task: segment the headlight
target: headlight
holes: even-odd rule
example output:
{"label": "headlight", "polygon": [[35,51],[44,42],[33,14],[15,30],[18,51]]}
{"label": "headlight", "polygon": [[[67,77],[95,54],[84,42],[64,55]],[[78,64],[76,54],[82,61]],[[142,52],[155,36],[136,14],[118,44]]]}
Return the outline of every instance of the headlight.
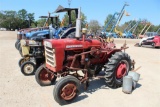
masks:
{"label": "headlight", "polygon": [[44,42],[44,46],[51,48],[52,48],[52,46],[51,42],[45,41]]}

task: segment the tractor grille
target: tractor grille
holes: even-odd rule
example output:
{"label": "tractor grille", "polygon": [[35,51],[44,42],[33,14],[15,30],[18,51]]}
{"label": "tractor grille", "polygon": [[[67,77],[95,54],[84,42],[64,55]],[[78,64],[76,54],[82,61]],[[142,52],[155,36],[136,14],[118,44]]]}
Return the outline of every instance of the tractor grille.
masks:
{"label": "tractor grille", "polygon": [[53,67],[57,66],[56,65],[55,56],[55,49],[49,48],[50,47],[45,47],[45,51],[46,63]]}

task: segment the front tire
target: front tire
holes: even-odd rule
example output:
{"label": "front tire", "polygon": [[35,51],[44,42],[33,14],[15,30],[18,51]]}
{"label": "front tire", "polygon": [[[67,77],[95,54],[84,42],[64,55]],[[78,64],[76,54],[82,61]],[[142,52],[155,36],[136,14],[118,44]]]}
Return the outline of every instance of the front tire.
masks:
{"label": "front tire", "polygon": [[35,76],[35,78],[37,82],[40,86],[48,86],[53,84],[54,83],[55,83],[57,76],[54,75],[54,73],[51,73],[46,70],[45,65],[46,64],[43,64],[40,66],[39,67],[36,71]]}
{"label": "front tire", "polygon": [[54,96],[55,101],[61,105],[67,104],[74,100],[78,95],[80,91],[80,82],[76,77],[72,76],[65,76],[67,77],[60,78],[62,79],[58,81],[54,87],[53,94],[53,98]]}
{"label": "front tire", "polygon": [[31,61],[28,61],[24,62],[21,66],[21,71],[25,76],[29,76],[34,74],[36,69],[36,65],[32,62]]}
{"label": "front tire", "polygon": [[124,81],[122,81],[124,76],[128,74],[128,73],[131,69],[131,60],[129,55],[125,53],[121,52],[117,52],[109,59],[108,63],[106,63],[104,71],[105,71],[105,79],[108,86],[112,88],[117,88],[122,86],[122,82]]}

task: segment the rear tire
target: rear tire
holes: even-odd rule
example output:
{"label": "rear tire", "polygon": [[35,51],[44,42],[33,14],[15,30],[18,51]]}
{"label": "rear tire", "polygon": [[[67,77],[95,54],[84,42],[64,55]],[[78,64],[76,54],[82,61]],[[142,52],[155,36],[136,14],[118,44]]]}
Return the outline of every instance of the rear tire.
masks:
{"label": "rear tire", "polygon": [[36,69],[36,65],[32,62],[31,61],[28,61],[24,62],[21,66],[21,71],[25,76],[29,76],[34,74]]}
{"label": "rear tire", "polygon": [[21,44],[20,41],[17,45],[17,49],[18,51],[21,46]]}
{"label": "rear tire", "polygon": [[53,94],[53,98],[54,96],[55,101],[61,105],[67,104],[74,100],[78,95],[80,91],[80,82],[76,77],[72,76],[68,76],[64,77],[59,80],[54,87]]}
{"label": "rear tire", "polygon": [[15,47],[17,50],[17,44],[21,41],[17,40],[15,43]]}
{"label": "rear tire", "polygon": [[131,60],[129,55],[125,53],[121,52],[117,52],[109,59],[108,63],[105,64],[105,70],[104,68],[105,74],[105,79],[108,86],[112,88],[117,88],[122,86],[122,82],[124,81],[122,81],[124,76],[128,74],[128,73],[131,69]]}
{"label": "rear tire", "polygon": [[55,73],[49,73],[45,68],[45,64],[40,65],[42,66],[38,66],[40,67],[36,70],[35,74],[35,78],[37,82],[40,86],[48,86],[53,84],[54,83],[55,83],[57,77],[53,74]]}

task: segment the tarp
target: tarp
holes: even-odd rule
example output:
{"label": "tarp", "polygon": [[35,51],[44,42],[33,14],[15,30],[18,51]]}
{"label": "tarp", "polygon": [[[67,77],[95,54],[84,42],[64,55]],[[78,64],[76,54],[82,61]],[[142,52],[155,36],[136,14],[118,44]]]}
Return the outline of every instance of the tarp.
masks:
{"label": "tarp", "polygon": [[65,12],[69,11],[74,10],[78,11],[78,8],[64,8],[63,6],[59,5],[58,7],[54,12],[54,13]]}

